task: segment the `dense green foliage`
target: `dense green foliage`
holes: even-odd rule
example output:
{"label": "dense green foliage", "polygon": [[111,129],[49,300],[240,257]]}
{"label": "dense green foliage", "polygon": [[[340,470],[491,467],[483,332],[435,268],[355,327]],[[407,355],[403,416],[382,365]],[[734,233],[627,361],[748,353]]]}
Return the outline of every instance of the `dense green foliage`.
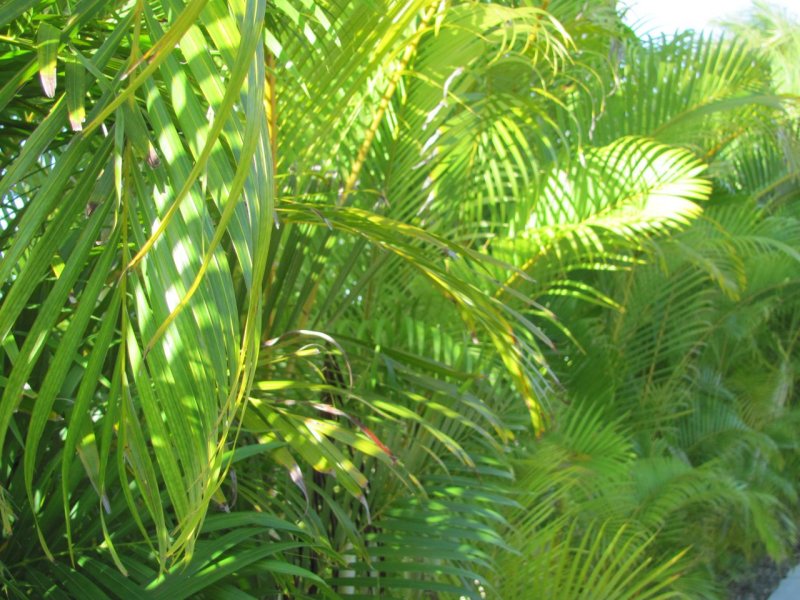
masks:
{"label": "dense green foliage", "polygon": [[11,598],[553,598],[717,598],[746,563],[763,555],[783,558],[797,540],[800,420],[794,392],[800,369],[800,207],[800,89],[792,66],[800,52],[798,28],[764,7],[729,40],[693,34],[644,41],[622,23],[615,1],[279,0],[17,0],[0,5],[0,514],[0,581]]}

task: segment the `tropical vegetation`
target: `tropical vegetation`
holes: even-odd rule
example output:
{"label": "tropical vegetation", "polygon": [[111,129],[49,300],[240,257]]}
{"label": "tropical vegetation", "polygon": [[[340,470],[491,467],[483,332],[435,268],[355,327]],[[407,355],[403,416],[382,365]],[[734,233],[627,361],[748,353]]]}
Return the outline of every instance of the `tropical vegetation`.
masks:
{"label": "tropical vegetation", "polygon": [[9,598],[428,598],[587,599],[724,598],[727,584],[764,554],[779,560],[791,555],[800,515],[800,414],[794,392],[800,371],[800,142],[797,23],[764,5],[730,28],[730,38],[689,32],[658,38],[636,35],[614,0],[362,0],[12,0],[0,8],[0,587]]}

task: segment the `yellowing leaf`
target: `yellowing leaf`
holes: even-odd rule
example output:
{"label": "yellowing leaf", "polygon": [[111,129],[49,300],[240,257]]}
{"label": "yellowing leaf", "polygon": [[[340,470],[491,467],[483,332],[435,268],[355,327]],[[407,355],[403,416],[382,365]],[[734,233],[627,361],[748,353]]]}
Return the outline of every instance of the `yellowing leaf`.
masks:
{"label": "yellowing leaf", "polygon": [[37,51],[39,66],[40,79],[44,93],[48,98],[54,98],[56,87],[57,56],[61,33],[60,30],[48,23],[44,22],[39,27],[37,39]]}

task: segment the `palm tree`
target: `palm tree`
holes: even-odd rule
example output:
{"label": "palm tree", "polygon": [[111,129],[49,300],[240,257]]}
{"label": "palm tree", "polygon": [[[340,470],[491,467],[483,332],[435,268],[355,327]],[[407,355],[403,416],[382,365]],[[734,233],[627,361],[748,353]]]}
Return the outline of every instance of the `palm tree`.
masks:
{"label": "palm tree", "polygon": [[[0,551],[7,592],[12,595],[222,597],[422,597],[426,594],[478,598],[498,585],[496,566],[521,574],[502,589],[510,598],[543,573],[553,573],[551,597],[567,597],[588,586],[638,598],[667,594],[686,563],[676,537],[657,536],[667,516],[686,508],[679,494],[652,517],[629,517],[594,499],[630,473],[630,442],[614,428],[637,424],[630,436],[652,434],[632,412],[628,422],[603,428],[589,406],[560,420],[559,401],[593,394],[580,369],[560,367],[605,348],[603,336],[587,344],[581,332],[622,317],[606,309],[628,305],[616,269],[645,280],[644,258],[670,251],[669,272],[679,274],[681,259],[718,282],[729,254],[682,251],[703,228],[665,239],[699,218],[712,189],[704,168],[718,156],[742,157],[743,165],[724,181],[737,186],[755,160],[741,153],[750,135],[763,135],[765,153],[774,151],[779,101],[744,47],[691,37],[644,45],[619,23],[614,2],[497,3],[370,0],[362,2],[180,0],[76,3],[27,0],[0,9],[2,64],[1,298],[3,394],[0,404],[0,512],[7,537]],[[596,431],[605,431],[614,461],[598,467],[601,492],[575,491],[575,471],[543,470],[520,477],[526,459],[541,465],[559,432],[583,447]],[[635,342],[616,337],[617,377],[598,397],[619,402],[652,398],[639,369],[624,363]],[[540,556],[535,572],[517,568],[513,551]],[[682,321],[667,316],[679,364]],[[662,349],[641,351],[644,366],[660,364]],[[610,328],[644,336],[633,319]],[[537,535],[509,536],[508,524]],[[606,578],[590,578],[595,566],[606,565]],[[540,448],[533,440],[552,425]]]}
{"label": "palm tree", "polygon": [[[686,592],[691,597],[725,597],[724,583],[744,572],[747,562],[767,552],[775,559],[787,557],[797,537],[796,432],[797,412],[793,402],[797,310],[791,292],[797,282],[798,221],[793,202],[797,196],[797,124],[791,104],[776,111],[770,107],[775,89],[765,53],[745,43],[715,40],[689,34],[627,46],[620,88],[595,126],[595,135],[606,141],[621,132],[649,134],[664,142],[679,139],[707,162],[713,190],[708,203],[687,229],[668,238],[653,239],[625,273],[582,274],[582,283],[616,306],[605,308],[551,296],[548,305],[558,315],[569,315],[569,337],[551,334],[565,357],[561,362],[550,359],[572,404],[559,410],[559,425],[528,453],[520,467],[531,478],[524,510],[513,517],[516,534],[528,552],[523,560],[506,559],[503,571],[519,574],[508,581],[510,597],[537,577],[556,582],[551,597],[567,597],[576,590],[559,580],[562,562],[582,564],[574,555],[593,557],[590,565],[606,564],[611,576],[618,576],[613,559],[670,563],[681,551],[681,578],[670,585],[670,593]],[[567,543],[559,553],[543,553],[552,539],[575,538],[575,551]],[[632,546],[626,553],[596,556],[601,550],[620,545],[620,538]],[[606,546],[582,534],[604,526]],[[556,498],[549,513],[532,509],[544,498]],[[656,87],[670,89],[669,97],[650,93]],[[556,477],[551,464],[563,465]]]}

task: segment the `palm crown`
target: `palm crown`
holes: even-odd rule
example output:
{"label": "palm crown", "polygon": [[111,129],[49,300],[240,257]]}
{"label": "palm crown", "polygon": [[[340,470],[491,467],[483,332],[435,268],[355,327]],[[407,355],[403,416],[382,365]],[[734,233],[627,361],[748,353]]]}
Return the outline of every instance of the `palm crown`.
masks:
{"label": "palm crown", "polygon": [[527,2],[176,0],[122,2],[27,0],[0,7],[2,261],[0,447],[0,512],[6,537],[0,551],[7,593],[139,597],[338,597],[524,597],[533,586],[541,598],[715,597],[720,577],[737,568],[724,550],[784,556],[794,539],[797,453],[792,402],[798,326],[790,290],[797,284],[800,230],[793,204],[800,160],[792,79],[771,77],[785,56],[761,51],[753,43],[686,34],[642,41],[620,22],[614,2]]}

